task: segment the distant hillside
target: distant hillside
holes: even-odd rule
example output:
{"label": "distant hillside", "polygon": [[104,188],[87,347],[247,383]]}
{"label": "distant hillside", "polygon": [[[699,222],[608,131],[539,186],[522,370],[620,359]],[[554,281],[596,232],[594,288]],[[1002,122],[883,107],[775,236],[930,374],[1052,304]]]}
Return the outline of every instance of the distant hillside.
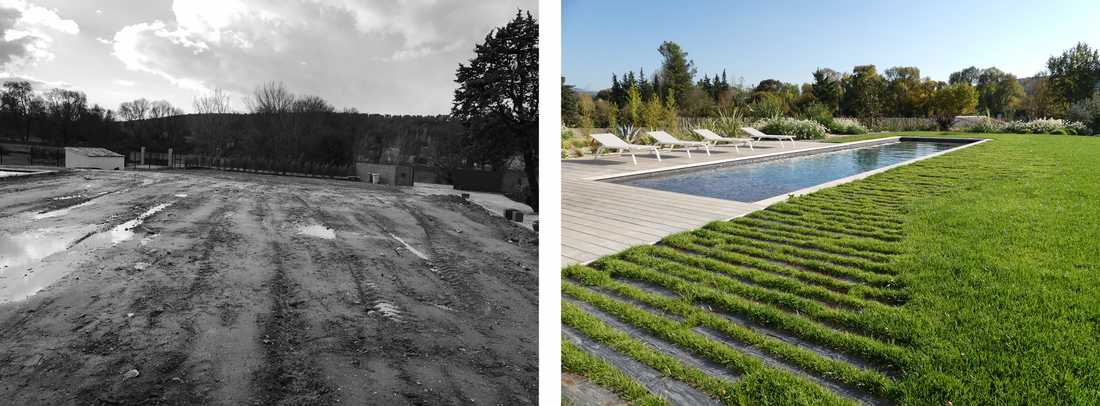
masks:
{"label": "distant hillside", "polygon": [[[44,120],[31,121],[29,141],[34,144],[62,146],[93,146],[104,147],[120,152],[138,151],[143,146],[149,151],[164,152],[170,147],[179,153],[214,154],[222,156],[289,156],[312,161],[349,163],[358,160],[393,163],[421,163],[448,158],[443,155],[456,154],[463,129],[458,123],[450,121],[447,116],[422,116],[340,113],[304,113],[275,116],[260,116],[249,114],[190,114],[156,119],[88,124],[77,123],[66,129]],[[21,120],[0,119],[0,139],[24,141],[26,130]]]}

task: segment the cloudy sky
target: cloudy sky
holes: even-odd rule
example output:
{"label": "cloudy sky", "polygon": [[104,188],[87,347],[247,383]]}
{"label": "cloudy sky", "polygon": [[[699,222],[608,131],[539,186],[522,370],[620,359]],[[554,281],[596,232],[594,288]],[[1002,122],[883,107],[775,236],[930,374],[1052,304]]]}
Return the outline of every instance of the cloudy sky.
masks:
{"label": "cloudy sky", "polygon": [[90,102],[114,109],[122,102],[138,98],[163,99],[190,112],[194,97],[217,88],[230,92],[238,109],[243,109],[242,97],[263,81],[282,80],[294,93],[320,95],[339,108],[353,107],[362,112],[400,114],[444,114],[449,112],[455,86],[453,79],[456,67],[473,56],[473,47],[493,28],[506,24],[518,9],[529,10],[537,17],[537,0],[464,1],[458,0],[109,0],[86,1],[56,0],[0,0],[0,81],[16,77],[29,79],[43,87],[66,87],[86,92]]}

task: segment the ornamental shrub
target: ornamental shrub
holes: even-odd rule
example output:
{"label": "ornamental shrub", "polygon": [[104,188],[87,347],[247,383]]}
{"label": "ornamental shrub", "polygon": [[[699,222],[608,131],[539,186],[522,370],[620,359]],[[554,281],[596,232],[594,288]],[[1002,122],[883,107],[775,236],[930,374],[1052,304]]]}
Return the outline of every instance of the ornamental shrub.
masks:
{"label": "ornamental shrub", "polygon": [[825,124],[831,134],[864,134],[868,132],[867,128],[860,123],[858,119],[852,118],[833,118],[830,123]]}
{"label": "ornamental shrub", "polygon": [[1006,123],[986,116],[980,120],[965,127],[962,130],[966,132],[977,133],[995,133],[1004,132],[1006,127]]}
{"label": "ornamental shrub", "polygon": [[825,138],[827,132],[827,128],[821,124],[813,120],[796,119],[787,117],[770,118],[762,119],[754,123],[752,127],[760,131],[768,134],[785,135],[790,135],[802,140],[817,139]]}

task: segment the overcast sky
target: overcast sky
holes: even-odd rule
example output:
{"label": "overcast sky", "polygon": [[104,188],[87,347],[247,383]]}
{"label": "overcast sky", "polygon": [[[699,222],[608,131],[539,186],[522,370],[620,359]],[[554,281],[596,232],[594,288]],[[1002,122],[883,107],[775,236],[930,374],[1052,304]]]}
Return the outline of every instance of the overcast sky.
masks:
{"label": "overcast sky", "polygon": [[456,0],[111,0],[84,1],[60,0],[0,0],[0,81],[13,77],[26,78],[46,87],[67,87],[85,92],[90,102],[116,110],[121,102],[143,97],[153,100],[164,99],[190,113],[194,96],[219,88],[230,92],[238,109],[243,109],[242,96],[264,81],[283,80],[293,93],[321,95],[338,108],[353,107],[364,113],[413,114],[448,114],[455,86],[454,75],[457,65],[473,57],[473,48],[493,28],[506,24],[519,8],[537,15],[537,0],[462,1]]}

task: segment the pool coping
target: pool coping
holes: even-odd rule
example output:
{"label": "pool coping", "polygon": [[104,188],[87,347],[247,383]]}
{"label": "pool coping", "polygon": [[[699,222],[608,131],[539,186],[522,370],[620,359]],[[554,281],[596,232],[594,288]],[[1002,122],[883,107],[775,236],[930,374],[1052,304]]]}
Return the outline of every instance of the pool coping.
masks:
{"label": "pool coping", "polygon": [[[781,151],[765,154],[702,162],[696,162],[662,168],[649,169],[606,175],[601,175],[582,178],[582,180],[601,181],[641,177],[667,172],[675,172],[709,166],[717,166],[735,164],[748,164],[766,161],[844,150],[897,142],[904,138],[920,141],[966,142],[966,144],[974,144],[980,141],[989,140],[984,138],[961,138],[910,136],[896,136],[882,138],[806,148],[793,151]],[[961,147],[948,151],[960,149]]]}
{"label": "pool coping", "polygon": [[789,192],[760,200],[747,202],[727,199],[722,199],[741,203],[756,204],[766,206],[786,200],[793,196],[803,195],[818,190],[857,180],[898,167],[982,143],[992,139],[982,138],[933,137],[917,136],[896,136],[883,138],[809,148],[795,151],[785,151],[746,157],[739,157],[714,161],[679,165],[666,168],[651,169],[610,175],[606,175],[584,178],[584,180],[603,181],[620,184],[621,180],[635,179],[681,172],[689,172],[696,169],[710,167],[743,165],[819,154],[889,144],[904,141],[948,142],[963,144],[953,148],[879,168]]}

